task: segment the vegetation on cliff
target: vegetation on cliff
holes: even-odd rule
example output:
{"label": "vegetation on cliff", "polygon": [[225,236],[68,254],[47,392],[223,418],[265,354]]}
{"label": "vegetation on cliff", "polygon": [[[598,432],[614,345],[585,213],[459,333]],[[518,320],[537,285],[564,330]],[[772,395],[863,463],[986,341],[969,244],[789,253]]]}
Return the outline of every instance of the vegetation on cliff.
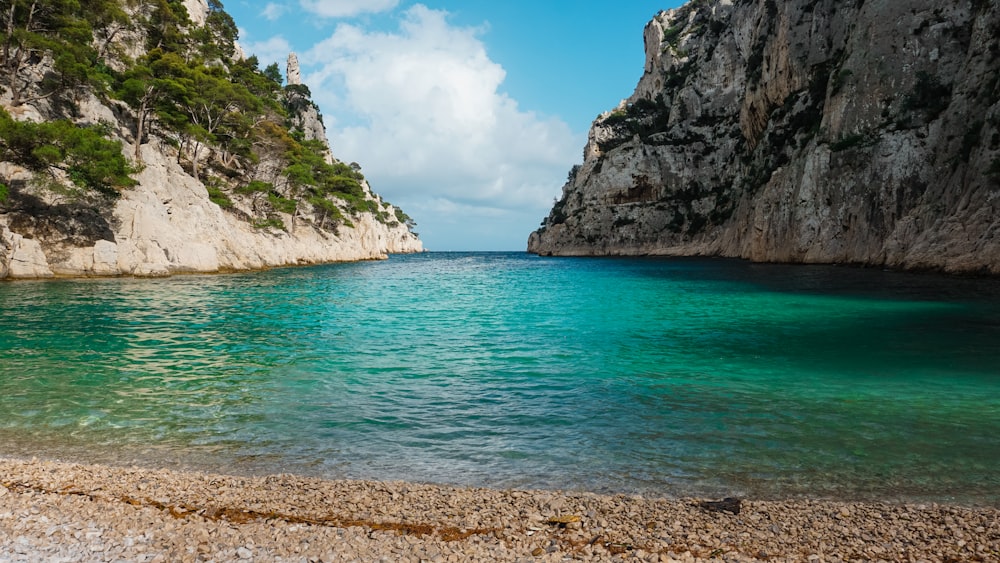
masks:
{"label": "vegetation on cliff", "polygon": [[[209,0],[203,24],[196,24],[180,0],[0,0],[0,86],[7,111],[0,112],[0,160],[9,164],[0,175],[0,212],[17,209],[19,199],[30,191],[60,186],[72,197],[100,208],[136,182],[130,177],[143,168],[142,148],[151,143],[174,152],[178,163],[205,185],[212,201],[260,227],[285,227],[279,213],[287,213],[325,229],[351,224],[350,216],[369,211],[387,225],[401,222],[394,209],[366,190],[360,168],[333,160],[325,141],[312,138],[302,125],[304,113],[318,114],[305,85],[284,85],[277,65],[261,69],[255,57],[243,58],[236,45],[237,26],[218,0]],[[110,110],[115,120],[99,119],[81,110],[81,102],[91,97]]]}

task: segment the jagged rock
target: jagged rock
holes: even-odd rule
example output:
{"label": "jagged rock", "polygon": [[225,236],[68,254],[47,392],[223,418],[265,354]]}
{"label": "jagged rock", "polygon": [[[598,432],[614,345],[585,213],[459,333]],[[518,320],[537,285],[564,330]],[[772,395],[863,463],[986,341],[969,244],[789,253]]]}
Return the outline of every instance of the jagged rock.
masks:
{"label": "jagged rock", "polygon": [[53,276],[53,272],[48,266],[47,259],[38,240],[29,239],[19,234],[12,232],[4,225],[0,234],[0,272],[11,278],[45,278]]}
{"label": "jagged rock", "polygon": [[633,95],[593,123],[583,161],[571,174],[559,202],[528,242],[529,252],[558,255],[725,255],[762,261],[860,263],[901,268],[1000,273],[1000,50],[1000,5],[967,0],[944,4],[924,0],[854,2],[846,0],[740,1],[695,2],[657,15],[645,28],[646,66]]}
{"label": "jagged rock", "polygon": [[286,80],[288,85],[298,85],[302,84],[299,62],[295,53],[290,53],[287,58],[286,71]]}

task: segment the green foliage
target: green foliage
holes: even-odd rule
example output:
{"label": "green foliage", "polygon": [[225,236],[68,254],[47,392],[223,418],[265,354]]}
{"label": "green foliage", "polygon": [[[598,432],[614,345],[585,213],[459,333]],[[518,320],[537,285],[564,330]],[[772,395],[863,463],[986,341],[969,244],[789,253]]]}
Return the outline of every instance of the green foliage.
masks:
{"label": "green foliage", "polygon": [[[258,66],[258,60],[254,55],[246,59],[237,61],[231,65],[229,79],[235,83],[239,84],[251,94],[257,98],[261,105],[262,109],[271,111],[284,115],[284,109],[279,100],[279,93],[281,89],[279,72],[277,82],[265,72],[261,72]],[[268,68],[277,69],[277,64],[272,64]]]}
{"label": "green foliage", "polygon": [[268,194],[268,200],[276,211],[290,214],[294,214],[297,207],[297,203],[295,200],[286,198],[272,192]]}
{"label": "green foliage", "polygon": [[671,46],[676,47],[679,42],[680,37],[685,27],[684,22],[681,22],[668,28],[663,33],[663,41]]}
{"label": "green foliage", "polygon": [[277,63],[271,63],[265,68],[263,72],[263,76],[278,86],[281,86],[283,82],[283,78],[278,67]]}
{"label": "green foliage", "polygon": [[[92,45],[93,35],[92,23],[103,24],[102,18],[117,4],[110,0],[93,0],[85,4],[74,0],[48,0],[44,2],[16,0],[0,3],[4,23],[0,36],[0,82],[11,94],[11,105],[16,107],[34,99],[50,97],[57,93],[68,93],[90,83],[100,89],[107,76],[102,70],[95,72],[97,57]],[[23,70],[44,54],[50,55],[53,62],[52,71],[46,73],[40,82],[29,80]]]}
{"label": "green foliage", "polygon": [[303,84],[289,84],[284,87],[285,94],[285,108],[288,113],[292,115],[299,115],[311,107],[315,109],[315,105],[311,100],[311,93],[309,87]]}
{"label": "green foliage", "polygon": [[308,86],[304,84],[290,84],[285,87],[285,91],[289,93],[295,94],[304,98],[311,98],[311,92]]}
{"label": "green foliage", "polygon": [[227,194],[222,190],[220,181],[216,178],[208,178],[205,182],[205,186],[208,193],[210,201],[225,209],[233,207],[233,203]]}
{"label": "green foliage", "polygon": [[400,209],[396,207],[395,212],[395,217],[400,223],[405,224],[411,227],[416,226],[416,224],[411,217]]}
{"label": "green foliage", "polygon": [[6,111],[0,110],[0,159],[17,163],[29,169],[40,172],[53,168],[63,170],[76,185],[112,196],[117,195],[119,189],[135,185],[135,181],[130,176],[134,171],[123,156],[121,143],[107,139],[108,131],[106,127],[94,126],[82,127],[67,120],[59,120],[39,123],[19,122],[12,119]]}
{"label": "green foliage", "polygon": [[273,184],[257,180],[253,180],[243,187],[236,189],[237,193],[244,194],[265,193],[269,193],[274,190]]}
{"label": "green foliage", "polygon": [[314,195],[308,198],[308,202],[323,212],[323,221],[330,220],[338,223],[343,221],[345,218],[340,208],[332,201],[324,197]]}
{"label": "green foliage", "polygon": [[[303,131],[288,131],[289,116],[315,107],[308,87],[300,84],[282,87],[283,79],[276,63],[261,71],[258,58],[232,59],[238,30],[220,0],[207,0],[209,11],[203,26],[194,26],[182,0],[9,0],[0,2],[4,23],[0,30],[0,86],[7,90],[15,106],[43,97],[53,99],[52,107],[70,109],[75,91],[90,87],[99,97],[120,99],[131,110],[135,162],[140,163],[142,145],[153,135],[178,151],[177,162],[188,165],[197,179],[201,164],[207,172],[205,184],[211,201],[228,208],[240,196],[252,199],[259,220],[260,204],[275,211],[301,216],[301,211],[311,209],[321,223],[351,224],[345,215],[369,212],[385,222],[393,217],[366,193],[360,167],[330,161],[326,143],[306,139]],[[60,170],[78,187],[110,194],[135,183],[119,142],[109,141],[110,130],[100,126],[79,126],[65,120],[36,124],[16,122],[5,113],[0,114],[0,158],[50,175]],[[146,37],[146,53],[134,60],[123,55],[119,43],[126,32]],[[54,63],[42,82],[27,83],[25,70],[44,57]],[[263,227],[284,227],[273,215],[258,224]]]}
{"label": "green foliage", "polygon": [[655,100],[640,99],[627,107],[616,110],[603,120],[602,124],[612,128],[616,134],[612,137],[600,143],[601,150],[606,152],[629,140],[635,135],[639,135],[643,141],[647,141],[652,135],[667,131],[670,115],[670,110],[667,106],[662,95],[658,95]]}
{"label": "green foliage", "polygon": [[202,55],[205,59],[212,60],[216,59],[229,60],[235,51],[235,44],[238,37],[238,29],[232,17],[224,11],[222,3],[217,0],[208,0],[209,12],[205,24],[195,35],[202,38],[200,45]]}
{"label": "green foliage", "polygon": [[7,185],[0,183],[0,205],[5,204],[9,196],[9,189]]}
{"label": "green foliage", "polygon": [[305,192],[307,198],[315,198],[324,199],[330,196],[338,198],[346,202],[352,211],[378,213],[377,203],[367,198],[361,183],[364,179],[363,175],[350,165],[339,162],[328,164],[325,159],[325,144],[315,140],[298,142],[291,139],[288,151],[285,156],[289,164],[285,169],[284,174],[294,192]]}
{"label": "green foliage", "polygon": [[615,110],[603,120],[603,124],[608,125],[616,125],[626,123],[628,119],[628,113],[624,108],[619,108]]}
{"label": "green foliage", "polygon": [[161,49],[167,52],[180,53],[186,50],[189,40],[184,30],[190,23],[189,14],[181,1],[177,0],[152,0],[150,15],[143,23],[146,30],[147,42],[147,50]]}
{"label": "green foliage", "polygon": [[253,125],[252,120],[246,117],[259,114],[262,108],[261,102],[243,85],[231,82],[221,69],[210,69],[203,67],[190,69],[184,77],[190,87],[181,98],[175,101],[177,110],[185,114],[191,127],[177,130],[200,135],[199,139],[209,143],[221,145],[228,152],[238,152],[249,149],[249,145],[236,142],[246,137]]}
{"label": "green foliage", "polygon": [[270,216],[262,220],[254,222],[254,227],[258,229],[274,228],[282,230],[285,228],[284,223],[280,218]]}
{"label": "green foliage", "polygon": [[564,209],[567,202],[565,199],[560,199],[554,203],[552,210],[550,212],[547,223],[550,225],[556,225],[564,223],[569,218]]}

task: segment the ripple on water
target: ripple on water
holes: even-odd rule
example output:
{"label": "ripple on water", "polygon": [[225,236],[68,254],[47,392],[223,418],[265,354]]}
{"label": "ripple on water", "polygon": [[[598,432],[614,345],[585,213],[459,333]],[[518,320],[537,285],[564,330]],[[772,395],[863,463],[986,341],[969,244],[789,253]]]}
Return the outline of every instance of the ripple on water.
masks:
{"label": "ripple on water", "polygon": [[0,284],[0,413],[0,450],[11,455],[45,455],[97,461],[133,461],[236,472],[288,471],[332,477],[400,479],[507,487],[540,487],[680,494],[782,496],[796,495],[998,502],[1000,449],[1000,300],[999,282],[839,268],[753,265],[738,261],[677,259],[545,259],[518,253],[474,254],[429,253],[379,262],[281,270],[245,275]]}

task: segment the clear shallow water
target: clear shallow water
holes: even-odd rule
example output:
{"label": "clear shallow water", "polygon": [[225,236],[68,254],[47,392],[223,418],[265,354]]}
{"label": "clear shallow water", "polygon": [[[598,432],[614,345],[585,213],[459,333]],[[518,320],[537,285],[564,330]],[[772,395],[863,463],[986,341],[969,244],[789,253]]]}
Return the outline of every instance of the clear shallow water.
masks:
{"label": "clear shallow water", "polygon": [[0,283],[0,455],[38,456],[251,473],[282,471],[329,477],[396,479],[501,487],[564,488],[672,495],[798,496],[1000,503],[1000,282],[830,267],[757,265],[736,261],[688,259],[553,259],[520,254],[431,253],[373,262],[222,276]]}

